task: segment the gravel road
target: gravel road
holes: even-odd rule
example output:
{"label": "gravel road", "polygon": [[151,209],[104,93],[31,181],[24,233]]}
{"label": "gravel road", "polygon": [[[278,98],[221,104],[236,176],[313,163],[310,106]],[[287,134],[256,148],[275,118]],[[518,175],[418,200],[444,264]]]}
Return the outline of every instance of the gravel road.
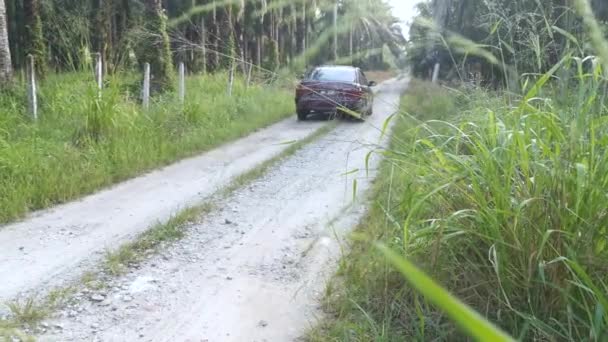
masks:
{"label": "gravel road", "polygon": [[[404,79],[388,81],[379,86],[373,116],[364,123],[343,121],[327,135],[305,146],[254,182],[216,203],[217,208],[190,227],[186,237],[111,282],[107,289],[79,295],[78,300],[46,322],[46,332],[38,337],[42,341],[296,341],[316,320],[320,313],[318,301],[341,253],[341,239],[358,221],[365,212],[365,193],[373,180],[379,157],[372,157],[369,166],[371,172],[366,175],[365,158],[368,152],[385,143],[380,131],[385,119],[398,109],[400,94],[408,82]],[[235,143],[253,153],[261,145],[270,150],[276,141],[298,139],[317,129],[323,123],[287,121],[265,130],[265,139]],[[185,190],[189,195],[173,202],[174,208],[185,204],[185,197],[193,201],[200,199],[201,187],[207,187],[206,182],[194,181],[212,172],[205,163],[205,171],[194,171],[184,166],[167,175],[152,177],[159,183],[181,181],[181,187],[172,191],[174,197]],[[167,202],[147,203],[155,192],[146,191],[144,181],[136,194],[123,189],[115,204],[125,206],[115,214],[108,200],[97,202],[111,213],[106,218],[129,211],[132,205],[147,206],[149,211],[173,212],[164,208]],[[88,228],[77,231],[98,231],[97,245],[104,237],[117,243],[133,235],[121,234],[129,225],[115,219],[122,227]],[[5,246],[8,242],[2,230],[0,237],[0,278],[11,273],[5,269]],[[83,248],[72,243],[63,246],[68,252],[85,258]],[[12,295],[20,288],[19,282],[11,282],[12,291],[1,289],[0,294]],[[102,217],[101,210],[89,204],[90,214]],[[54,262],[56,271],[68,267],[62,255],[63,262]],[[13,268],[23,264],[26,255],[13,262]],[[353,202],[353,182],[357,178],[357,196]],[[221,163],[225,154],[217,152],[215,163]],[[62,216],[54,211],[44,215],[54,215],[58,223]],[[236,159],[245,152],[234,150],[232,156]],[[43,228],[30,227],[28,231],[40,233]],[[10,232],[17,234],[19,225],[11,227]],[[36,237],[33,248],[44,242]],[[28,258],[37,263],[41,255]],[[18,275],[22,285],[27,276]],[[227,177],[225,171],[214,178]],[[233,173],[243,169],[233,166]],[[139,200],[129,199],[129,192]],[[66,251],[56,251],[57,258]],[[63,235],[56,243],[67,240]],[[165,187],[168,193],[175,185]],[[18,245],[12,244],[10,248],[18,250]],[[38,275],[48,274],[39,270]]]}
{"label": "gravel road", "polygon": [[81,200],[36,213],[21,222],[0,228],[0,303],[24,295],[32,295],[70,282],[79,277],[102,259],[105,252],[133,238],[156,223],[165,221],[182,208],[196,204],[228,184],[234,177],[252,169],[260,163],[277,155],[286,148],[285,142],[303,139],[322,127],[327,122],[313,121],[301,124],[290,118],[237,141],[227,144],[209,152],[128,181],[96,194],[86,197]]}

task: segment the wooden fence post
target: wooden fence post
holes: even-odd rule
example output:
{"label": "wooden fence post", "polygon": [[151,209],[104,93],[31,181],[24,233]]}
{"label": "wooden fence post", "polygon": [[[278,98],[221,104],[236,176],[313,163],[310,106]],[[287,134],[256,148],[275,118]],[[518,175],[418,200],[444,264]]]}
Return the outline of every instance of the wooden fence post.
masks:
{"label": "wooden fence post", "polygon": [[145,63],[144,68],[144,76],[142,94],[142,102],[144,110],[148,110],[149,108],[150,94],[150,65],[149,63]]}
{"label": "wooden fence post", "polygon": [[29,54],[27,58],[26,72],[27,82],[28,108],[34,120],[38,120],[38,112],[37,93],[36,76],[35,61],[33,55]]}
{"label": "wooden fence post", "polygon": [[207,42],[207,35],[205,21],[205,17],[201,15],[201,21],[200,25],[201,29],[201,38],[202,60],[202,70],[203,74],[207,74],[207,50],[206,46]]}
{"label": "wooden fence post", "polygon": [[233,95],[232,94],[234,81],[235,74],[234,76],[235,70],[235,63],[233,62],[231,66],[229,74],[228,91],[228,95],[229,97]]}
{"label": "wooden fence post", "polygon": [[440,69],[440,65],[437,61],[437,63],[435,63],[432,75],[432,83],[437,83],[438,81]]}
{"label": "wooden fence post", "polygon": [[185,64],[182,62],[180,62],[179,67],[179,90],[178,88],[180,101],[183,105],[185,102]]}
{"label": "wooden fence post", "polygon": [[94,53],[95,61],[95,78],[99,93],[98,96],[101,97],[101,92],[103,88],[103,64],[102,57],[101,53]]}
{"label": "wooden fence post", "polygon": [[254,65],[252,60],[251,63],[249,65],[247,77],[246,83],[246,87],[247,89],[249,88],[252,77],[252,73]]}

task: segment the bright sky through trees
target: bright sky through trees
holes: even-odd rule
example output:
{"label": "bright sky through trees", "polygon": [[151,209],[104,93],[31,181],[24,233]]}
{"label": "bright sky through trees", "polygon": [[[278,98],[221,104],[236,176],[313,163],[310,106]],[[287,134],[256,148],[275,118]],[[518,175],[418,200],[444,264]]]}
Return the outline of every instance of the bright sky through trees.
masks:
{"label": "bright sky through trees", "polygon": [[408,26],[413,17],[417,14],[414,6],[421,1],[419,0],[389,0],[390,5],[392,6],[394,11],[394,15],[398,17],[402,22],[403,27],[404,25],[404,34],[407,36],[408,34],[408,29],[405,29],[406,26]]}

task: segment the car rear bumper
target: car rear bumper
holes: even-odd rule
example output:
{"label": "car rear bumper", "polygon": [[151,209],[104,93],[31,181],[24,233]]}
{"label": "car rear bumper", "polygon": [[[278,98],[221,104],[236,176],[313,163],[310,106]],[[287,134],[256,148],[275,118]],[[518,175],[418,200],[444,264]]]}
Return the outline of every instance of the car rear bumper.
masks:
{"label": "car rear bumper", "polygon": [[319,99],[301,99],[296,101],[296,106],[299,112],[317,112],[321,113],[330,112],[334,112],[340,108],[346,108],[350,110],[357,111],[363,109],[364,105],[364,100],[341,100]]}

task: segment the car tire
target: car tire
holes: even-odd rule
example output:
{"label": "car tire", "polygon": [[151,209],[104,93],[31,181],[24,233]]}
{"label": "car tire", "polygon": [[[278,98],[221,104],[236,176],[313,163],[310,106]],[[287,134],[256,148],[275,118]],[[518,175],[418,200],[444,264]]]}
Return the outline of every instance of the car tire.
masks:
{"label": "car tire", "polygon": [[368,102],[369,108],[369,109],[366,113],[367,116],[372,116],[373,114],[373,102],[369,103]]}
{"label": "car tire", "polygon": [[297,113],[297,117],[299,121],[305,121],[307,117],[308,113],[304,111],[298,111]]}

